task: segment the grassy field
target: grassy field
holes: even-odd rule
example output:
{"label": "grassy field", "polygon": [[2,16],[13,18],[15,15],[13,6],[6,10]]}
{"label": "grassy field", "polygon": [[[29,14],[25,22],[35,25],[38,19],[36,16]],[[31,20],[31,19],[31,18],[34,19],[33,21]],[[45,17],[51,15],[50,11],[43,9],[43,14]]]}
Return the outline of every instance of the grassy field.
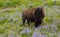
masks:
{"label": "grassy field", "polygon": [[[60,0],[52,1],[54,0],[0,0],[0,37],[35,37],[35,35],[38,35],[36,37],[60,37]],[[22,16],[21,18],[22,12],[23,10],[30,7],[30,6],[34,7],[43,6],[44,8],[45,18],[43,20],[42,26],[37,29],[35,27],[34,29],[32,25],[30,28],[22,26]]]}

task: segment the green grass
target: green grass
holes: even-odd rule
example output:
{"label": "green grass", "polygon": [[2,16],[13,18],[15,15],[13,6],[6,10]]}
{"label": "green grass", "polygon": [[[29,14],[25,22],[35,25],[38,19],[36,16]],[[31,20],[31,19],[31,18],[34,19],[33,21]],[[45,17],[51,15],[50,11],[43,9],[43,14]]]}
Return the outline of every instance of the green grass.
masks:
{"label": "green grass", "polygon": [[[31,0],[33,1],[29,0],[21,0],[23,1],[19,0],[0,0],[0,7],[5,7],[3,8],[8,7],[14,7],[21,6],[22,5],[26,7],[30,7],[31,4],[34,8],[35,7],[39,6],[44,5],[44,1],[45,3],[46,1],[45,5],[46,4],[49,6],[55,5],[54,4],[58,6],[60,6],[60,0],[56,1],[48,0],[47,1],[41,0]],[[55,4],[55,3],[56,3],[57,4]]]}
{"label": "green grass", "polygon": [[[20,36],[22,36],[22,37],[28,37],[28,36],[32,36],[33,33],[34,32],[34,29],[33,28],[30,28],[32,30],[32,33],[30,33],[29,35],[26,34],[20,34],[20,33],[24,29],[24,26],[22,26],[22,17],[21,17],[21,12],[19,11],[20,9],[16,10],[16,8],[12,9],[12,10],[7,10],[0,13],[0,25],[1,27],[0,27],[0,34],[7,34],[3,36],[7,36],[9,34],[9,31],[14,31],[16,33],[15,35],[17,36],[19,34]],[[60,31],[60,26],[59,26],[59,23],[60,21],[59,20],[60,20],[60,16],[59,13],[54,10],[53,10],[54,8],[52,10],[50,10],[51,8],[48,7],[47,8],[45,6],[46,12],[45,13],[46,13],[45,18],[43,19],[43,23],[44,25],[48,25],[49,26],[50,24],[52,24],[52,23],[54,24],[57,25],[58,30],[56,32],[58,31],[59,32]],[[41,34],[41,33],[47,35],[47,36],[52,37],[53,36],[53,37],[57,37],[57,35],[55,35],[56,33],[53,33],[53,31],[52,30],[49,31],[49,30],[47,30],[45,28],[42,28],[39,30]],[[58,20],[54,22],[54,18],[55,20]],[[50,35],[50,34],[53,34],[53,35]],[[48,12],[50,12],[48,13]],[[54,13],[52,14],[52,13]],[[53,15],[51,16],[51,15]],[[16,35],[16,34],[18,34]],[[58,8],[57,8],[58,9]],[[18,11],[18,12],[17,12]],[[56,15],[55,15],[56,14]],[[58,21],[59,21],[59,22]],[[52,28],[51,28],[52,29]],[[46,31],[47,31],[47,32]],[[44,33],[43,33],[44,32]],[[46,32],[46,33],[45,33]]]}
{"label": "green grass", "polygon": [[[0,36],[3,35],[3,37],[8,37],[10,33],[15,32],[12,34],[16,35],[13,37],[17,36],[22,37],[29,37],[30,36],[31,37],[35,30],[33,27],[32,29],[33,25],[31,25],[30,30],[33,31],[29,34],[21,34],[20,32],[25,28],[22,24],[22,16],[21,15],[24,7],[27,8],[29,8],[32,4],[33,7],[44,6],[44,8],[45,18],[43,19],[42,28],[37,31],[40,32],[42,34],[46,35],[48,37],[58,37],[58,33],[60,32],[60,12],[57,10],[60,10],[60,8],[58,7],[59,8],[55,7],[54,9],[54,0],[52,3],[52,0],[46,0],[48,1],[40,0],[31,0],[33,1],[29,0],[0,0]],[[60,0],[58,0],[55,5],[55,6],[60,6]],[[55,28],[57,27],[56,31],[54,30],[52,26],[50,26],[50,24],[53,25],[53,23],[56,27]],[[44,24],[45,25],[49,26],[49,29],[44,28]],[[47,3],[44,3],[45,2]],[[7,10],[4,10],[5,9]],[[55,32],[54,33],[54,31],[55,31]]]}

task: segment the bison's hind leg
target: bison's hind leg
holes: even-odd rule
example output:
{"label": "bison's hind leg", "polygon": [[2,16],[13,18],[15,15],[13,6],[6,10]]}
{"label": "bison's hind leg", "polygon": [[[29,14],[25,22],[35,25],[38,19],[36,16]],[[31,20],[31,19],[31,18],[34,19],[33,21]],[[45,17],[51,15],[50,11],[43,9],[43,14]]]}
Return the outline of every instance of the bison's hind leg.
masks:
{"label": "bison's hind leg", "polygon": [[22,22],[24,26],[25,24],[26,18],[23,14],[22,16]]}

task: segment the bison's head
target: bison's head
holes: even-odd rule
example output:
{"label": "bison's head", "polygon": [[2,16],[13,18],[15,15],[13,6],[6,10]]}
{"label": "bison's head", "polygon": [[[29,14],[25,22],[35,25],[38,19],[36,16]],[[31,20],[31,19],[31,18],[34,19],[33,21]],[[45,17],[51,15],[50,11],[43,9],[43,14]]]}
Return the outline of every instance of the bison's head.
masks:
{"label": "bison's head", "polygon": [[43,7],[38,7],[40,8],[36,8],[35,13],[35,18],[39,20],[40,19],[41,21],[44,17],[45,16],[43,12]]}
{"label": "bison's head", "polygon": [[37,16],[37,17],[42,15],[43,13],[43,8],[41,7],[37,8],[36,8],[35,12],[35,16]]}

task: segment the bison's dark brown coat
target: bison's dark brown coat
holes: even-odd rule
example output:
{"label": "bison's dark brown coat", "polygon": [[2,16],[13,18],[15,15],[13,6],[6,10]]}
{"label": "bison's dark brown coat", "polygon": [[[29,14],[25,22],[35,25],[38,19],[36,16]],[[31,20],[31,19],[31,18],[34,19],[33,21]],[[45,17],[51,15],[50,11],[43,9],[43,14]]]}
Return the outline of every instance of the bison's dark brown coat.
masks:
{"label": "bison's dark brown coat", "polygon": [[43,8],[41,7],[37,7],[39,8],[30,8],[23,11],[22,16],[23,24],[24,26],[26,19],[29,26],[30,24],[30,22],[34,22],[35,23],[35,27],[37,27],[41,24],[44,17],[45,16],[43,12]]}

